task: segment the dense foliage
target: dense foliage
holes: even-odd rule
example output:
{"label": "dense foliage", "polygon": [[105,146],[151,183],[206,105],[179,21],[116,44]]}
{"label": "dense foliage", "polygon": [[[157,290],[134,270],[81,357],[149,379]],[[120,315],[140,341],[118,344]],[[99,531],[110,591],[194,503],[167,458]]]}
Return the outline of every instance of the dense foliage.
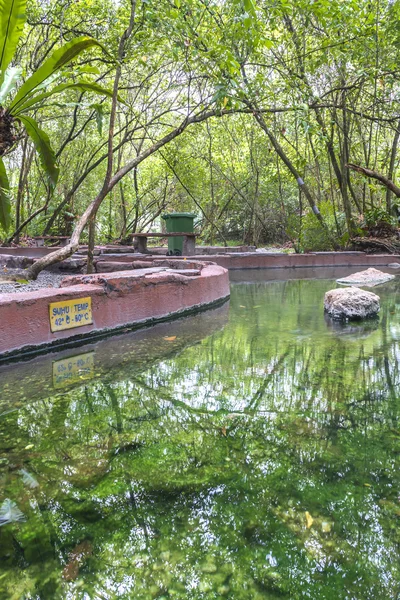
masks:
{"label": "dense foliage", "polygon": [[[102,187],[109,162],[109,121],[113,98],[106,94],[94,99],[95,85],[112,90],[117,63],[121,70],[118,86],[119,99],[112,136],[114,177],[97,214],[97,241],[124,239],[129,231],[147,230],[165,210],[191,210],[199,214],[198,226],[206,242],[237,240],[254,243],[293,241],[297,250],[330,248],[335,241],[345,246],[350,236],[362,233],[366,215],[378,211],[376,220],[396,218],[396,204],[392,191],[346,167],[348,163],[360,165],[395,181],[398,164],[400,35],[397,25],[400,14],[400,1],[286,0],[232,0],[223,3],[212,0],[115,1],[111,0],[50,1],[30,0],[27,4],[27,21],[17,45],[8,52],[12,72],[21,74],[24,85],[14,82],[9,88],[11,107],[33,73],[43,68],[52,53],[75,38],[90,37],[101,43],[107,52],[91,49],[74,57],[46,85],[46,92],[63,92],[57,95],[41,94],[29,107],[30,115],[49,136],[59,171],[58,181],[46,177],[27,128],[21,129],[3,159],[11,176],[11,222],[9,232],[0,232],[4,241],[18,240],[19,235],[69,234],[77,220]],[[134,22],[120,58],[118,48],[133,8]],[[82,78],[94,87],[84,87]],[[3,15],[8,2],[3,0]]]}

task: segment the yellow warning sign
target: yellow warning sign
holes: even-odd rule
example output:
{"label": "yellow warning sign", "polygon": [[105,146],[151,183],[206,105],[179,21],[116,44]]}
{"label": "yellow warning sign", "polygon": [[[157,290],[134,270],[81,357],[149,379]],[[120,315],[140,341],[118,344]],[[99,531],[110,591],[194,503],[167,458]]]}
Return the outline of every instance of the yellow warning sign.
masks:
{"label": "yellow warning sign", "polygon": [[53,362],[52,375],[53,373],[53,386],[56,388],[60,388],[86,380],[91,379],[94,375],[94,352],[88,352],[90,353],[81,354],[68,358]]}
{"label": "yellow warning sign", "polygon": [[49,304],[49,310],[51,331],[55,332],[91,324],[93,323],[92,314],[91,301],[90,297],[63,301]]}

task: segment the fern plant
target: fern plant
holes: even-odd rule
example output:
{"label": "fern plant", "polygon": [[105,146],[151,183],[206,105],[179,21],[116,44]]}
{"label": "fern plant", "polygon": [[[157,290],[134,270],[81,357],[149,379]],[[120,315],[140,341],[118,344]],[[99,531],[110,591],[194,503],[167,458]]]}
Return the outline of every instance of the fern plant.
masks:
{"label": "fern plant", "polygon": [[12,150],[19,138],[17,129],[22,126],[33,142],[50,188],[54,188],[57,182],[59,173],[54,152],[50,144],[48,136],[40,127],[38,123],[30,114],[41,107],[48,98],[69,89],[77,89],[102,95],[112,96],[112,92],[94,82],[84,80],[59,84],[51,87],[59,75],[63,74],[62,68],[84,51],[95,46],[103,47],[97,40],[85,36],[76,38],[54,51],[48,59],[32,74],[24,82],[15,93],[23,70],[18,67],[10,66],[25,25],[26,0],[0,0],[0,224],[5,231],[9,229],[11,218],[10,187],[8,177],[2,157]]}
{"label": "fern plant", "polygon": [[6,498],[0,507],[0,526],[6,525],[10,523],[17,522],[21,522],[26,520],[24,515],[15,502],[7,498]]}

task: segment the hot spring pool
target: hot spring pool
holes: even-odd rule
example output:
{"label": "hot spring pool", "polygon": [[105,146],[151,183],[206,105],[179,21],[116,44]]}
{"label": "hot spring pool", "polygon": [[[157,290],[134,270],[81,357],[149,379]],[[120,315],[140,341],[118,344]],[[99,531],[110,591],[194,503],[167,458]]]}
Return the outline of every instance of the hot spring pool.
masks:
{"label": "hot spring pool", "polygon": [[325,318],[322,307],[324,292],[335,286],[333,280],[305,280],[233,283],[230,304],[196,316],[113,337],[91,345],[1,367],[0,382],[0,597],[6,599],[205,599],[230,598],[235,600],[282,599],[383,600],[400,598],[400,284],[398,280],[376,289],[382,304],[380,319],[342,326]]}

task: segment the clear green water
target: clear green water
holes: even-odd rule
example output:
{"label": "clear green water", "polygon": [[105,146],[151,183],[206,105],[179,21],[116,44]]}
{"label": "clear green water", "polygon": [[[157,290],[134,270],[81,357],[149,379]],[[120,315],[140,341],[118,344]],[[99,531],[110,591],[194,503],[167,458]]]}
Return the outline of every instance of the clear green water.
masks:
{"label": "clear green water", "polygon": [[[9,521],[0,527],[0,598],[64,599],[161,598],[192,599],[396,599],[400,597],[400,288],[397,281],[377,290],[383,303],[379,320],[342,327],[325,319],[321,301],[332,280],[233,283],[230,306],[134,334],[130,333],[81,349],[2,368],[1,375],[0,460],[0,504]],[[91,365],[81,382],[58,385],[54,373],[69,358],[82,352]]]}

